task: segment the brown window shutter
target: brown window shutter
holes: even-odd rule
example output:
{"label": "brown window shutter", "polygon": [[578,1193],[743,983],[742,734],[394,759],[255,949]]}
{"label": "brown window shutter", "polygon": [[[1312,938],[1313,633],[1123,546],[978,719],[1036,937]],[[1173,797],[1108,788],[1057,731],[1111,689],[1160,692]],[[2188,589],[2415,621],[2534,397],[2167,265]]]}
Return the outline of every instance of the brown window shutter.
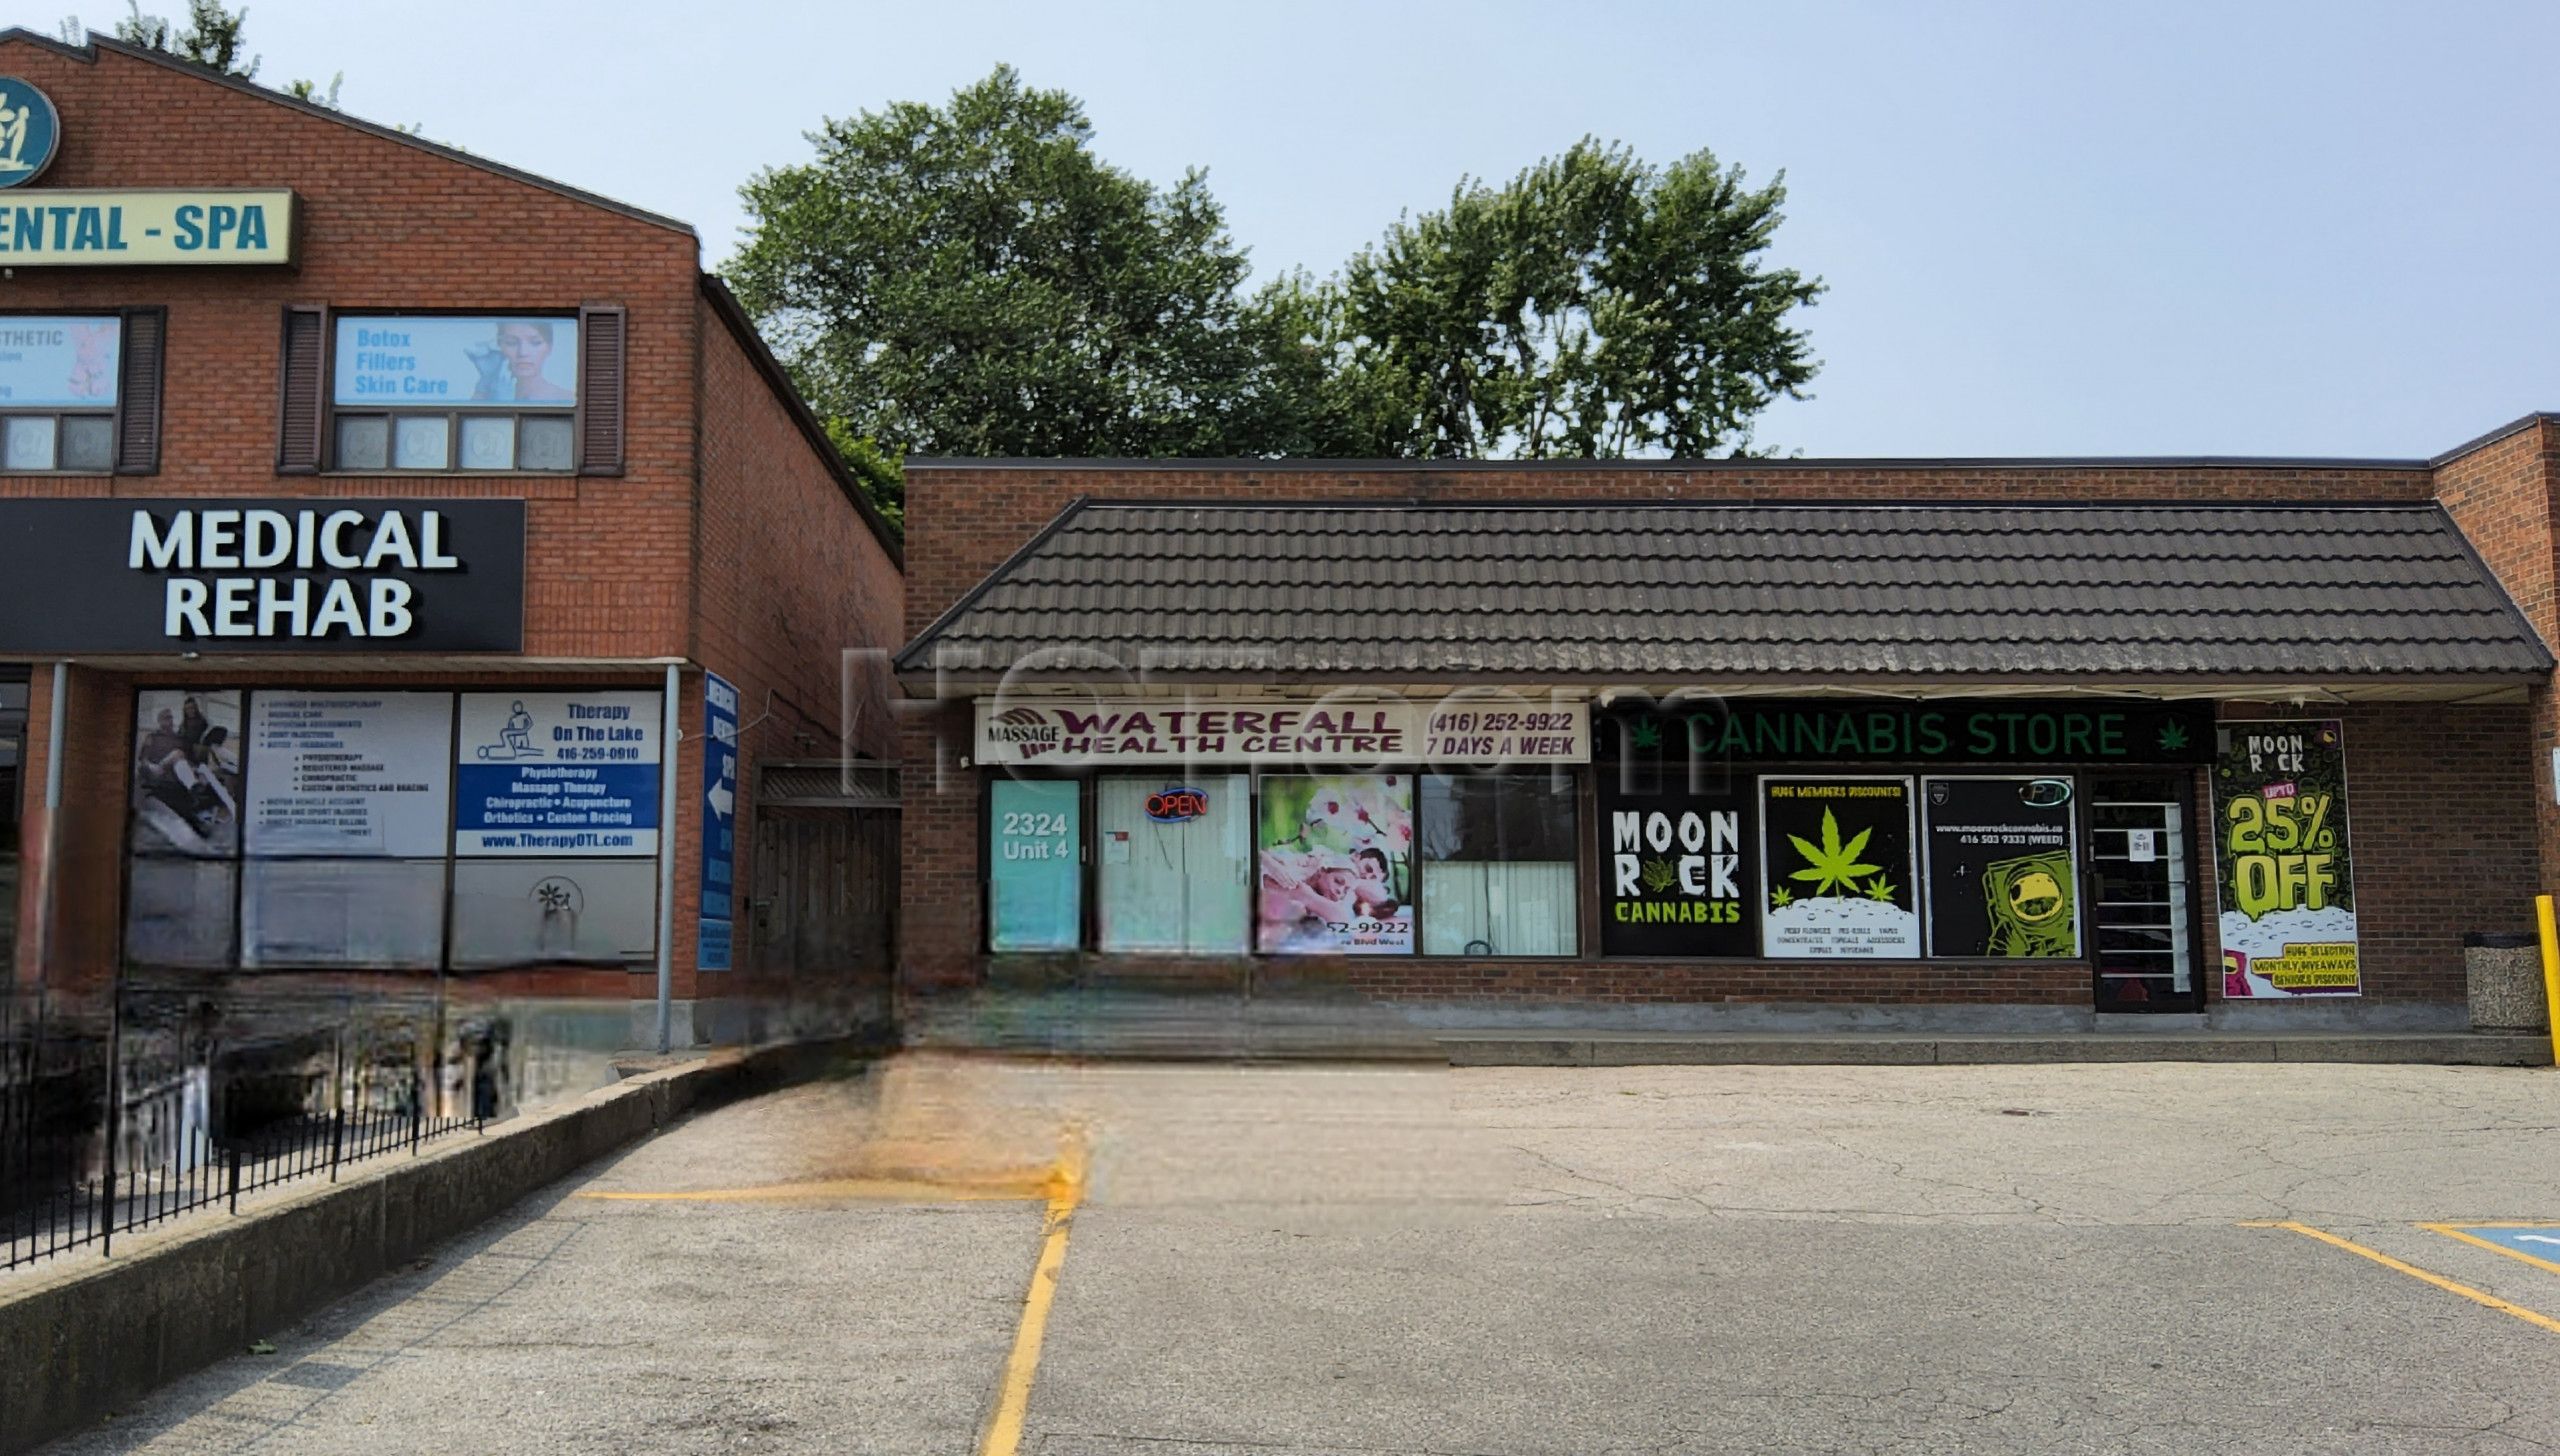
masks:
{"label": "brown window shutter", "polygon": [[616,304],[583,306],[579,312],[581,449],[579,471],[586,475],[621,475],[624,470],[627,311]]}
{"label": "brown window shutter", "polygon": [[288,305],[284,310],[278,467],[279,474],[313,474],[321,469],[326,407],[326,310],[318,305]]}
{"label": "brown window shutter", "polygon": [[155,475],[159,467],[165,351],[166,309],[137,308],[123,311],[122,328],[116,474]]}

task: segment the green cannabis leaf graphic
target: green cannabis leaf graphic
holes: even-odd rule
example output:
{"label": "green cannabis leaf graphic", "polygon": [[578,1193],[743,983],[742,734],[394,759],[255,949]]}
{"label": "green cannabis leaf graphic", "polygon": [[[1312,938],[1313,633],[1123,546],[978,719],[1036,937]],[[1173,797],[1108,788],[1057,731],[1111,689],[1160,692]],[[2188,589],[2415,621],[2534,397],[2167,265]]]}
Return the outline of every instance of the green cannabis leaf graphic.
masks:
{"label": "green cannabis leaf graphic", "polygon": [[1880,874],[1867,886],[1864,892],[1867,898],[1881,902],[1891,902],[1897,893],[1888,876]]}
{"label": "green cannabis leaf graphic", "polygon": [[1647,749],[1659,746],[1663,734],[1657,720],[1648,717],[1636,720],[1631,726],[1629,735],[1632,746]]}
{"label": "green cannabis leaf graphic", "polygon": [[2173,752],[2183,750],[2188,744],[2188,735],[2183,725],[2173,722],[2163,724],[2158,733],[2158,747],[2165,752]]}
{"label": "green cannabis leaf graphic", "polygon": [[1650,890],[1658,893],[1670,887],[1677,878],[1677,870],[1669,860],[1651,859],[1643,862],[1641,869],[1642,882]]}
{"label": "green cannabis leaf graphic", "polygon": [[1772,909],[1783,909],[1793,903],[1794,897],[1793,893],[1784,887],[1778,887],[1772,890],[1771,899]]}
{"label": "green cannabis leaf graphic", "polygon": [[1881,866],[1860,862],[1858,858],[1872,835],[1872,829],[1861,830],[1844,845],[1841,841],[1834,813],[1826,807],[1822,823],[1822,844],[1818,847],[1800,836],[1788,835],[1789,840],[1806,859],[1808,867],[1790,874],[1792,880],[1813,882],[1813,894],[1850,893],[1859,877],[1880,872]]}

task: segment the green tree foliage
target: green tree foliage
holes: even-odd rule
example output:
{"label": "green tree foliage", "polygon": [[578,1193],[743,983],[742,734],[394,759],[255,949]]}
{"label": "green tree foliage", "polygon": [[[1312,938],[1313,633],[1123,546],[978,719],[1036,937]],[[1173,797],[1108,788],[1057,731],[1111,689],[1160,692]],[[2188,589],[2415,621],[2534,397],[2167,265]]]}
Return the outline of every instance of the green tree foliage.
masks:
{"label": "green tree foliage", "polygon": [[1162,191],[1098,159],[1083,106],[1064,92],[1027,89],[1011,68],[1000,68],[938,108],[905,102],[824,125],[813,162],[762,171],[742,189],[751,227],[726,274],[821,414],[887,449],[935,454],[1135,456],[1232,453],[1239,445],[1231,423],[1260,409],[1261,351],[1240,290],[1249,266],[1199,172]]}
{"label": "green tree foliage", "polygon": [[1783,175],[1756,190],[1704,150],[1657,169],[1625,150],[1586,139],[1498,188],[1462,181],[1445,209],[1401,220],[1346,267],[1331,311],[1334,355],[1382,417],[1378,454],[1599,458],[1648,453],[1695,457],[1748,448],[1752,419],[1778,397],[1799,397],[1818,367],[1789,314],[1817,299],[1823,284],[1764,262],[1784,201]]}
{"label": "green tree foliage", "polygon": [[1702,150],[1662,168],[1588,139],[1497,187],[1463,179],[1444,209],[1403,218],[1331,279],[1291,271],[1246,294],[1247,262],[1198,171],[1161,190],[1100,160],[1082,104],[1000,68],[939,107],[904,103],[823,126],[812,162],[759,172],[743,190],[751,227],[725,273],[836,436],[893,513],[901,455],[1558,456],[1749,453],[1753,419],[1778,397],[1799,397],[1818,367],[1794,313],[1818,299],[1823,283],[1766,261],[1785,196],[1782,176],[1758,188]]}
{"label": "green tree foliage", "polygon": [[[262,58],[247,53],[245,36],[248,7],[233,11],[217,0],[188,0],[188,11],[183,28],[164,16],[143,13],[137,0],[128,0],[128,16],[115,24],[114,35],[120,40],[172,55],[245,80],[254,79]],[[286,94],[335,111],[344,75],[340,72],[324,87],[309,79],[292,80],[283,88]],[[64,40],[76,44],[84,42],[88,32],[77,16],[67,17],[60,27]]]}

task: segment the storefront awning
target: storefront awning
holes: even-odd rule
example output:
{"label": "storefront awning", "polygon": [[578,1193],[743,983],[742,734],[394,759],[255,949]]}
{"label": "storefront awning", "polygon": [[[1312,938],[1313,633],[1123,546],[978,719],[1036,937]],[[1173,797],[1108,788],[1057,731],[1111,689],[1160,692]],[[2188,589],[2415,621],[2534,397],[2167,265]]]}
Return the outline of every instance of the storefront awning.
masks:
{"label": "storefront awning", "polygon": [[1076,502],[899,654],[907,679],[1084,678],[1115,671],[1172,677],[1760,682],[2030,682],[2062,685],[2518,683],[2547,675],[2554,659],[2442,509],[2435,505],[1586,505],[1140,504]]}

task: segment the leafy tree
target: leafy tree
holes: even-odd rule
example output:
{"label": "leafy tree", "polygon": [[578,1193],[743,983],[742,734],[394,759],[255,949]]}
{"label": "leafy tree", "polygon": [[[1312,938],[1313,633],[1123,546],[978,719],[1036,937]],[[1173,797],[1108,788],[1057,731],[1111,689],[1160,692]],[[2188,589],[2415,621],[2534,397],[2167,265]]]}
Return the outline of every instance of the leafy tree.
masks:
{"label": "leafy tree", "polygon": [[1132,456],[1239,453],[1258,445],[1244,431],[1276,413],[1261,345],[1269,338],[1240,295],[1249,266],[1197,170],[1164,191],[1106,164],[1091,150],[1092,127],[1081,104],[1064,92],[1028,89],[1010,67],[1001,67],[939,108],[906,102],[823,125],[812,162],[761,171],[742,190],[751,226],[726,275],[821,414],[887,453]]}
{"label": "leafy tree", "polygon": [[1756,190],[1703,150],[1657,170],[1624,149],[1586,139],[1497,189],[1463,180],[1446,209],[1404,219],[1350,261],[1328,306],[1308,311],[1335,331],[1319,338],[1371,408],[1393,411],[1376,429],[1377,452],[1439,456],[1593,457],[1645,453],[1697,456],[1749,448],[1752,418],[1778,397],[1799,397],[1818,367],[1790,312],[1817,299],[1823,283],[1763,262],[1784,202],[1783,175]]}
{"label": "leafy tree", "polygon": [[[175,56],[245,80],[254,79],[262,58],[246,53],[245,27],[249,11],[245,5],[235,12],[216,0],[189,0],[185,28],[180,28],[165,16],[144,14],[137,0],[128,0],[129,16],[117,22],[113,33],[118,39]],[[284,88],[286,94],[335,111],[344,74],[337,74],[325,88],[308,78],[291,81]],[[76,44],[86,41],[87,30],[75,15],[64,20],[60,29],[64,40]]]}

